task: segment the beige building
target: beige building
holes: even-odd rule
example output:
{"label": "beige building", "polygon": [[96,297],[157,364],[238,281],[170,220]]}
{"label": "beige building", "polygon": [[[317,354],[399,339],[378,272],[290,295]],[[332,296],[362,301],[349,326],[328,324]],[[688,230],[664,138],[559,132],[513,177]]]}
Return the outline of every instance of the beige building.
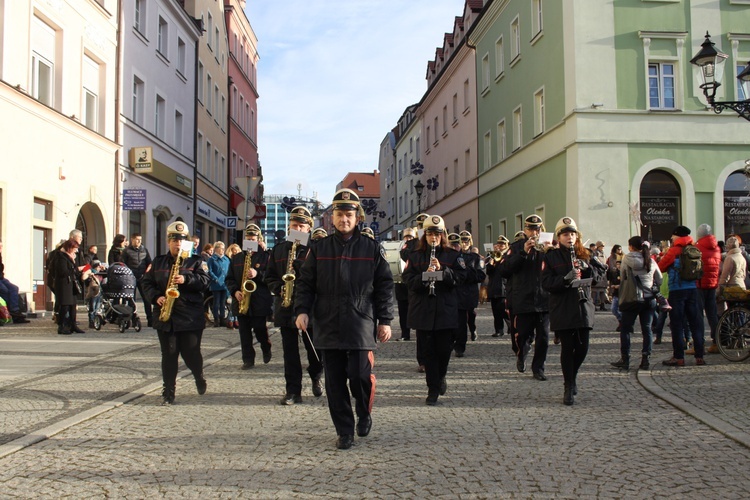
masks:
{"label": "beige building", "polygon": [[0,168],[0,235],[4,243],[3,257],[6,277],[24,291],[33,293],[29,306],[39,310],[51,306],[50,295],[43,282],[45,255],[74,228],[84,233],[84,247],[96,243],[100,258],[105,256],[114,231],[116,152],[118,147],[115,142],[117,66],[117,0],[93,0],[77,2],[14,0],[0,3],[0,141],[4,155]]}

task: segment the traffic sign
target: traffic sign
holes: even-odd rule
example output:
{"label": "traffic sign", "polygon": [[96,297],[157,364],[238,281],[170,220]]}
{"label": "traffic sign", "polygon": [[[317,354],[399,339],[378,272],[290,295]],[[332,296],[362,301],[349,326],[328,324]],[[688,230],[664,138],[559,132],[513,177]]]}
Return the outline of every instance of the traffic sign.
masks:
{"label": "traffic sign", "polygon": [[255,206],[256,206],[253,202],[247,201],[241,201],[236,208],[236,212],[239,218],[243,218],[246,220],[252,219],[255,215]]}
{"label": "traffic sign", "polygon": [[370,223],[370,228],[375,232],[377,232],[379,229],[379,223],[376,221],[374,221]]}

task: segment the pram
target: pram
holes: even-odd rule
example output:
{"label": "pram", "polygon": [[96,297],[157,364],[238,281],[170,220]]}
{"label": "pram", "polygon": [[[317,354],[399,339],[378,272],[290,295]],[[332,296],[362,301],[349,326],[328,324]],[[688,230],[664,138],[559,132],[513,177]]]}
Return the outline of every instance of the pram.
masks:
{"label": "pram", "polygon": [[131,325],[137,333],[141,331],[141,322],[138,316],[136,304],[134,299],[136,286],[136,279],[132,271],[125,264],[117,262],[108,267],[106,278],[102,282],[101,291],[103,295],[100,307],[93,320],[95,329],[100,330],[102,325],[107,323],[118,324],[120,333],[124,333]]}

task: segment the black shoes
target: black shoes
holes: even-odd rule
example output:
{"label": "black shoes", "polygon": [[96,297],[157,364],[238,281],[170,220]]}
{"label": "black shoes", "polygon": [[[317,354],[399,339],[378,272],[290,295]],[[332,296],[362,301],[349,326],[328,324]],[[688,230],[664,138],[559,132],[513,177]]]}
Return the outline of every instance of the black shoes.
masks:
{"label": "black shoes", "polygon": [[30,323],[30,321],[22,314],[24,313],[17,312],[15,313],[11,313],[12,318],[12,322],[15,324],[19,324]]}
{"label": "black shoes", "polygon": [[58,332],[56,332],[60,335],[71,335],[72,333],[69,329],[65,328],[63,329],[58,329]]}
{"label": "black shoes", "polygon": [[542,381],[546,381],[547,379],[543,371],[540,370],[533,373],[533,377],[537,380]]}
{"label": "black shoes", "polygon": [[518,356],[517,361],[517,369],[519,372],[524,373],[526,369],[526,364],[525,359],[521,358],[523,357]]}
{"label": "black shoes", "polygon": [[370,432],[372,425],[372,421],[371,416],[368,416],[359,420],[357,424],[357,434],[359,437],[363,437],[367,436]]}
{"label": "black shoes", "polygon": [[476,341],[478,337],[476,331],[472,331],[471,334],[471,339],[472,341]]}
{"label": "black shoes", "polygon": [[314,379],[313,382],[312,390],[314,397],[318,397],[322,396],[323,392],[323,385],[320,379]]}
{"label": "black shoes", "polygon": [[504,334],[504,332],[502,331],[498,332],[496,332],[492,334],[492,337],[502,337]]}
{"label": "black shoes", "polygon": [[621,356],[621,358],[611,363],[612,366],[619,369],[626,370],[626,372],[629,368],[629,357],[627,356]]}
{"label": "black shoes", "polygon": [[426,399],[426,405],[433,406],[437,405],[438,398],[438,394],[428,394],[427,398]]}
{"label": "black shoes", "polygon": [[74,333],[82,334],[86,332],[82,330],[78,327],[77,323],[72,329],[71,327],[71,332]]}
{"label": "black shoes", "polygon": [[439,391],[439,393],[441,396],[446,394],[447,390],[447,383],[445,378],[444,376],[441,380]]}
{"label": "black shoes", "polygon": [[162,401],[161,406],[168,406],[173,404],[175,400],[175,388],[168,388],[164,387],[162,393]]}
{"label": "black shoes", "polygon": [[242,369],[242,370],[246,370],[253,369],[255,365],[254,366],[254,361],[245,361],[247,362],[243,362]]}
{"label": "black shoes", "polygon": [[268,351],[264,351],[263,354],[263,360],[264,364],[268,364],[272,358],[272,353],[270,349]]}
{"label": "black shoes", "polygon": [[350,449],[353,444],[353,435],[340,435],[337,440],[336,447],[341,450]]}
{"label": "black shoes", "polygon": [[289,405],[298,404],[302,403],[302,399],[301,395],[290,394],[286,394],[280,401],[281,406],[282,405]]}
{"label": "black shoes", "polygon": [[197,391],[199,395],[204,395],[207,389],[207,382],[202,374],[200,376],[195,378],[195,382]]}
{"label": "black shoes", "polygon": [[642,370],[648,370],[650,367],[649,355],[642,355],[641,364],[640,362],[639,369]]}
{"label": "black shoes", "polygon": [[465,355],[464,351],[455,351],[455,355],[457,358],[461,358],[465,356]]}
{"label": "black shoes", "polygon": [[574,394],[573,389],[571,385],[565,385],[563,401],[564,404],[569,406],[574,404]]}

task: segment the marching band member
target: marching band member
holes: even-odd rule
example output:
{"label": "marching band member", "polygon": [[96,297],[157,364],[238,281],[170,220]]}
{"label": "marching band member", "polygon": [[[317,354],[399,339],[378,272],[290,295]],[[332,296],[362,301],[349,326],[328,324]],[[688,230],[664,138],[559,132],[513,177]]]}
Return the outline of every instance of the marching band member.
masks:
{"label": "marching band member", "polygon": [[[394,283],[395,294],[397,302],[401,335],[400,339],[396,340],[407,341],[411,340],[411,331],[407,323],[408,313],[408,288],[404,282]],[[406,227],[402,233],[403,243],[400,250],[400,258],[405,261],[408,256],[405,251],[410,241],[414,240],[416,231],[410,227]],[[424,363],[418,363],[421,365]]]}
{"label": "marching band member", "polygon": [[479,255],[471,251],[472,243],[472,235],[467,231],[462,231],[459,235],[459,253],[458,262],[465,271],[464,282],[457,287],[458,299],[458,329],[454,349],[457,357],[464,357],[468,335],[467,329],[471,331],[471,341],[476,340],[475,310],[478,305],[479,295],[478,285],[487,277],[481,266]]}
{"label": "marching band member", "polygon": [[494,323],[494,330],[493,337],[499,337],[504,335],[504,331],[505,321],[509,319],[506,310],[505,300],[506,296],[506,291],[505,280],[497,270],[497,265],[505,254],[507,252],[509,241],[504,235],[500,235],[493,246],[493,253],[485,259],[485,265],[486,272],[489,277],[489,283],[487,293],[491,303]]}
{"label": "marching band member", "polygon": [[155,258],[147,269],[143,277],[143,288],[144,296],[154,307],[154,327],[157,331],[161,349],[162,358],[161,362],[163,379],[162,404],[169,405],[174,404],[179,355],[193,374],[198,394],[205,394],[207,386],[203,371],[203,359],[200,349],[200,343],[205,323],[203,304],[203,294],[207,291],[210,279],[206,264],[200,256],[190,256],[189,227],[183,222],[179,221],[171,224],[167,227],[168,253]]}
{"label": "marching band member", "polygon": [[237,254],[232,258],[226,280],[226,285],[232,298],[232,313],[238,320],[243,364],[241,369],[246,370],[254,367],[256,352],[253,346],[253,331],[262,351],[264,363],[268,363],[272,357],[271,344],[267,327],[266,320],[272,313],[272,297],[269,289],[265,282],[270,256],[258,226],[252,223],[247,225],[244,232],[246,241],[257,242],[258,246],[257,251],[245,250]]}

